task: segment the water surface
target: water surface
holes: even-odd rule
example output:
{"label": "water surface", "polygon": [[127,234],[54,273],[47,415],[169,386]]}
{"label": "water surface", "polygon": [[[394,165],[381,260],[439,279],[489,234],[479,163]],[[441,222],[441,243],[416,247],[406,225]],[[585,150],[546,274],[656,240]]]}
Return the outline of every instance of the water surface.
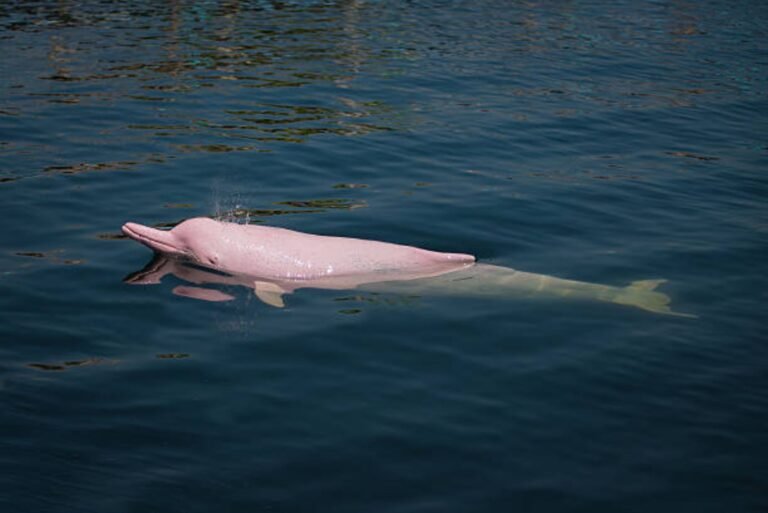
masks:
{"label": "water surface", "polygon": [[[13,2],[0,6],[0,499],[3,510],[45,512],[211,511],[464,512],[489,511],[760,511],[766,508],[768,390],[765,322],[768,132],[766,99],[768,11],[764,2],[359,2],[136,2]],[[125,220],[167,227],[196,215],[476,254],[483,263],[618,287],[636,280],[662,278],[676,310],[697,315],[696,319],[662,316],[620,305],[568,299],[400,295],[306,289],[286,297],[286,309],[270,308],[244,288],[221,288],[236,299],[214,304],[171,294],[182,281],[170,277],[157,286],[131,286],[121,280],[147,263],[151,253],[119,234]]]}

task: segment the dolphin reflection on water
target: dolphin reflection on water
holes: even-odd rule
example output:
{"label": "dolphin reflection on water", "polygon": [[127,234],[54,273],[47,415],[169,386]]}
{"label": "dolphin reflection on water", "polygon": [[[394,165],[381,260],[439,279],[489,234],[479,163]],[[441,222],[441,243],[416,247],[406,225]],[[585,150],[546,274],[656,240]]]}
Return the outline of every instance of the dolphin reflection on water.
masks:
{"label": "dolphin reflection on water", "polygon": [[471,255],[434,252],[412,247],[367,240],[313,235],[277,228],[224,223],[203,218],[196,218],[184,222],[169,232],[128,222],[123,228],[125,235],[155,250],[155,256],[143,269],[127,276],[123,281],[133,284],[157,284],[168,274],[193,285],[180,285],[173,289],[174,294],[209,301],[228,301],[235,297],[217,289],[197,285],[243,286],[253,290],[256,296],[267,305],[284,307],[283,296],[302,288],[337,290],[352,290],[413,296],[520,297],[543,297],[594,300],[630,306],[661,314],[689,317],[696,316],[671,311],[669,296],[655,289],[667,280],[642,280],[620,287],[570,280],[493,265],[477,263]]}

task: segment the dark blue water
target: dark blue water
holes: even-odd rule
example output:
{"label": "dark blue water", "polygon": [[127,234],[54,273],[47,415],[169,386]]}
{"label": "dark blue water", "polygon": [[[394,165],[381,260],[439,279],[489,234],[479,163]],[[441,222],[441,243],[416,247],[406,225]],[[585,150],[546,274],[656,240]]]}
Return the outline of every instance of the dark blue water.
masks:
{"label": "dark blue water", "polygon": [[[768,4],[760,1],[575,2],[232,2],[5,2],[0,10],[0,510],[12,512],[235,512],[764,511],[768,506],[768,331],[765,324],[768,167]],[[635,280],[663,278],[674,309],[698,318],[666,316],[616,304],[570,298],[426,296],[306,289],[287,296],[285,309],[271,308],[243,287],[222,288],[234,301],[213,304],[172,294],[180,280],[169,276],[157,286],[132,286],[121,280],[150,261],[150,251],[119,234],[125,220],[166,227],[197,215],[476,254],[482,262],[553,276],[622,287]]]}

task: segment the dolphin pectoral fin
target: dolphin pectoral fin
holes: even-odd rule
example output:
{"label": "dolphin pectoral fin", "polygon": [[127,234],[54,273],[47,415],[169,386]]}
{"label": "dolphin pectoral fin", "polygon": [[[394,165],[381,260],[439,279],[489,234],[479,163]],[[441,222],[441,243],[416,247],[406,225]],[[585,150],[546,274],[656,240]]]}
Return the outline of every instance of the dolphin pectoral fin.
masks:
{"label": "dolphin pectoral fin", "polygon": [[282,296],[285,292],[281,287],[273,283],[267,282],[254,281],[254,293],[264,303],[274,307],[281,308],[285,306]]}
{"label": "dolphin pectoral fin", "polygon": [[173,294],[184,297],[186,297],[213,302],[229,301],[234,299],[234,297],[230,295],[214,289],[209,289],[200,287],[182,286],[177,286],[172,290]]}

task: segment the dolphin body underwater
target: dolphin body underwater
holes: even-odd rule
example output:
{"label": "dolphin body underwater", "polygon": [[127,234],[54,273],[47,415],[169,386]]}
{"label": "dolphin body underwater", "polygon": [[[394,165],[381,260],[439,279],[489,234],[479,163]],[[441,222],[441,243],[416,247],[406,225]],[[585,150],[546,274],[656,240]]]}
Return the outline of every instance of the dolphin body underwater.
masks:
{"label": "dolphin body underwater", "polygon": [[[436,252],[414,247],[362,239],[308,234],[287,229],[222,222],[207,218],[192,218],[167,231],[128,222],[121,228],[124,234],[155,251],[157,255],[144,269],[128,276],[124,281],[135,284],[157,284],[167,273],[193,284],[241,285],[252,288],[259,299],[272,306],[284,307],[283,295],[301,288],[313,288],[337,290],[362,290],[372,292],[417,295],[504,296],[545,296],[595,300],[631,306],[657,313],[689,317],[696,316],[674,312],[669,307],[670,297],[654,289],[667,280],[644,280],[620,287],[563,279],[552,276],[524,272],[501,266],[476,263],[474,255]],[[211,301],[232,300],[233,296],[214,289],[178,285],[174,290],[175,294]]]}

